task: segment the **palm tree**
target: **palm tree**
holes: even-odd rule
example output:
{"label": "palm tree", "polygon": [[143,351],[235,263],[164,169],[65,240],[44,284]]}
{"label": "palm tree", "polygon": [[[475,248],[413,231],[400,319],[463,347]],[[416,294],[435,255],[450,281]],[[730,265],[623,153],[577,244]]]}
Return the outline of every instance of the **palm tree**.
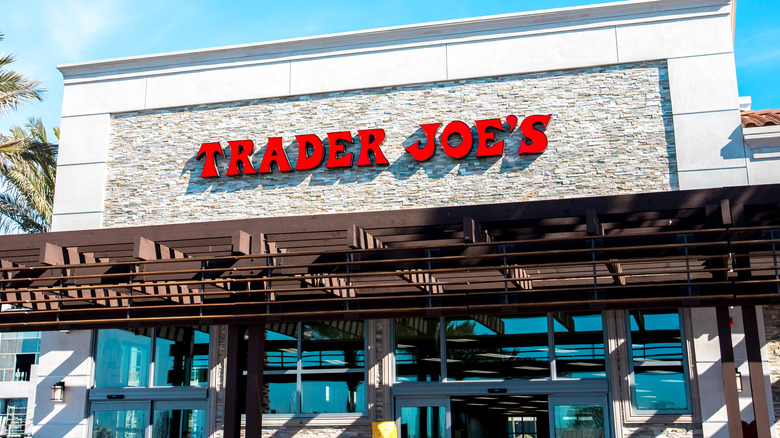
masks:
{"label": "palm tree", "polygon": [[[55,181],[57,146],[49,143],[44,125],[40,119],[30,118],[25,126],[26,130],[20,127],[11,128],[12,139],[0,139],[0,233],[6,233],[16,230],[24,232],[44,232],[50,229]],[[59,138],[59,130],[54,128],[55,137]]]}
{"label": "palm tree", "polygon": [[[0,133],[0,234],[14,231],[33,232],[47,231],[50,227],[53,199],[57,146],[49,143],[44,126],[40,120],[31,118],[26,125],[27,131],[19,127],[11,128],[11,140]],[[6,67],[15,60],[11,54],[0,54],[0,116],[11,110],[17,109],[20,105],[31,100],[41,100],[44,91],[39,82],[30,80]],[[55,129],[55,135],[59,138],[59,132]],[[4,36],[0,31],[0,42]]]}
{"label": "palm tree", "polygon": [[[41,100],[45,90],[40,87],[40,83],[36,81],[32,81],[17,73],[6,69],[7,65],[13,62],[15,58],[10,54],[0,54],[0,116],[9,110],[16,109],[20,105],[31,100]],[[0,42],[3,38],[3,34],[0,31]]]}

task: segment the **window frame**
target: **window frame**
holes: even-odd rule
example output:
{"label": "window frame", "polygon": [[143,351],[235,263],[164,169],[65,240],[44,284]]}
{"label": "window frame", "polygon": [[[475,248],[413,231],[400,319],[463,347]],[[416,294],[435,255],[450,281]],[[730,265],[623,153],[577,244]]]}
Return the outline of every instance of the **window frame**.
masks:
{"label": "window frame", "polygon": [[[634,360],[630,311],[626,310],[625,316],[626,329],[626,338],[628,350],[628,378],[632,413],[643,415],[665,415],[688,414],[692,414],[691,380],[689,370],[689,361],[687,351],[687,343],[688,336],[685,327],[683,314],[681,309],[677,309],[680,332],[681,367],[683,371],[683,376],[685,380],[685,387],[687,408],[683,409],[639,409],[638,406],[635,376],[635,365],[636,361]],[[670,311],[669,314],[675,313]]]}
{"label": "window frame", "polygon": [[614,401],[620,405],[623,423],[647,423],[688,424],[700,422],[701,418],[698,395],[698,384],[694,368],[695,358],[693,348],[693,330],[689,309],[677,309],[680,313],[683,350],[684,370],[688,385],[688,395],[689,409],[683,412],[636,410],[632,395],[633,389],[633,366],[629,363],[632,359],[630,349],[630,319],[628,315],[629,310],[615,310],[613,316],[614,324],[610,330],[615,334],[610,336],[610,360],[613,364],[613,373],[609,376],[613,381],[612,386],[616,395],[620,398]]}
{"label": "window frame", "polygon": [[[436,381],[397,381],[396,342],[396,319],[391,320],[392,333],[389,349],[393,356],[391,385],[422,385],[434,383],[439,383],[492,382],[536,382],[569,381],[575,382],[588,381],[603,381],[608,382],[611,376],[611,367],[609,355],[607,312],[601,311],[576,311],[574,312],[565,312],[576,315],[581,314],[597,313],[601,315],[602,340],[605,376],[601,378],[576,378],[558,376],[556,358],[556,349],[553,312],[543,312],[537,315],[544,315],[547,319],[547,350],[549,365],[549,373],[547,377],[529,379],[483,379],[471,381],[467,380],[456,380],[450,379],[447,373],[447,339],[446,335],[447,323],[447,317],[441,316],[439,326],[440,357],[441,361],[440,379]],[[473,319],[473,314],[462,318]],[[495,315],[501,317],[510,315]]]}
{"label": "window frame", "polygon": [[[363,320],[363,367],[321,368],[303,368],[303,325],[308,324],[319,323],[321,322],[297,322],[297,341],[297,356],[295,369],[268,369],[264,367],[263,371],[264,381],[266,376],[275,375],[294,375],[296,380],[296,412],[290,413],[263,413],[264,423],[268,423],[265,419],[271,420],[269,425],[273,425],[279,420],[283,421],[292,418],[331,418],[337,421],[349,418],[368,418],[370,409],[368,372],[371,366],[369,362],[369,329],[370,320]],[[302,406],[303,376],[324,375],[329,374],[361,374],[363,378],[363,398],[365,403],[359,412],[307,413],[302,413]],[[342,424],[337,422],[333,424]]]}
{"label": "window frame", "polygon": [[[132,391],[168,388],[209,388],[211,384],[210,379],[210,370],[212,366],[212,359],[209,353],[207,360],[206,384],[173,386],[165,385],[154,385],[156,368],[157,338],[160,327],[152,327],[152,333],[149,337],[150,342],[148,363],[146,364],[147,376],[147,384],[142,386],[106,386],[100,387],[96,386],[96,372],[92,372],[92,379],[90,388],[92,391],[97,390],[100,392],[105,389],[109,392],[115,392],[120,389],[125,390],[129,389]],[[96,329],[94,333],[92,344],[92,355],[93,369],[97,369],[98,340],[99,332],[103,330],[116,330],[133,331],[121,329]],[[213,330],[206,331],[209,337],[209,347],[212,344]],[[191,328],[195,329],[195,327],[186,326],[185,328]]]}

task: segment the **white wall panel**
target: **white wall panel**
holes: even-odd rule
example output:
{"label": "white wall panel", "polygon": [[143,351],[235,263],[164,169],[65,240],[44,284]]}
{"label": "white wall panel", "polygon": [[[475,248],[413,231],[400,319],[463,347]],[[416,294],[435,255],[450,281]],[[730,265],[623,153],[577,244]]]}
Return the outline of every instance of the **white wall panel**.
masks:
{"label": "white wall panel", "polygon": [[678,115],[674,116],[675,143],[677,152],[678,168],[681,171],[746,167],[745,150],[742,140],[742,130],[739,110],[727,111]]}
{"label": "white wall panel", "polygon": [[103,208],[106,174],[106,163],[95,163],[93,164],[81,164],[62,166],[58,166],[56,180],[55,191],[54,214],[93,212],[100,212]]}
{"label": "white wall panel", "polygon": [[554,70],[591,66],[615,64],[617,59],[615,35],[614,28],[606,28],[568,32],[559,32],[547,34],[476,42],[448,44],[447,65],[449,79],[453,79]]}
{"label": "white wall panel", "polygon": [[679,172],[678,175],[679,186],[680,190],[688,190],[708,188],[742,186],[748,184],[746,168],[733,168],[731,169],[722,169],[700,170]]}
{"label": "white wall panel", "polygon": [[676,114],[711,111],[730,110],[735,110],[739,109],[737,82],[734,57],[732,53],[714,55],[679,58],[668,60],[670,90],[672,99],[672,110]]}
{"label": "white wall panel", "polygon": [[146,84],[146,78],[134,78],[130,79],[115,80],[73,84],[66,85],[64,89],[62,117],[131,111],[139,110],[145,108]]}
{"label": "white wall panel", "polygon": [[107,158],[107,153],[110,129],[110,115],[106,113],[97,115],[85,116],[65,117],[61,118],[59,148],[57,161],[59,165],[105,162]]}
{"label": "white wall panel", "polygon": [[197,104],[243,100],[285,95],[289,92],[289,62],[276,63],[180,73],[147,77],[147,89],[146,108],[163,108]]}
{"label": "white wall panel", "polygon": [[731,36],[731,19],[727,16],[702,18],[656,23],[651,23],[622,26],[617,27],[617,44],[619,63],[638,61],[729,52],[733,51],[733,42]]}
{"label": "white wall panel", "polygon": [[437,46],[328,57],[308,60],[292,61],[290,74],[291,94],[302,94],[406,84],[446,80],[445,46]]}
{"label": "white wall panel", "polygon": [[87,213],[53,214],[51,231],[68,231],[73,230],[96,229],[101,227],[102,223],[102,212],[91,212]]}

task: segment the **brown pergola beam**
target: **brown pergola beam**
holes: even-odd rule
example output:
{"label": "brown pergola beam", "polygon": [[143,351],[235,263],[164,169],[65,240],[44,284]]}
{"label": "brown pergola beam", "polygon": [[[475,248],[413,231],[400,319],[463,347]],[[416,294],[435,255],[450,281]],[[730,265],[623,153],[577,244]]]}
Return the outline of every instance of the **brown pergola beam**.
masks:
{"label": "brown pergola beam", "polygon": [[[431,273],[420,269],[400,269],[396,271],[399,277],[408,283],[412,283],[421,291],[433,294],[444,293],[444,287]],[[358,249],[380,249],[387,248],[387,245],[366,231],[354,224],[348,230],[347,240],[349,248]]]}

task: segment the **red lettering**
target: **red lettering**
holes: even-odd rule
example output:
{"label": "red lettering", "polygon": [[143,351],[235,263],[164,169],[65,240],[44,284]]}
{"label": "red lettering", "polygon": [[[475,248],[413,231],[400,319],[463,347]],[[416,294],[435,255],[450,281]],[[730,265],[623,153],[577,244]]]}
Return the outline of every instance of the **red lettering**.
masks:
{"label": "red lettering", "polygon": [[544,132],[551,118],[551,114],[546,115],[534,115],[526,117],[522,122],[520,126],[521,133],[524,138],[519,149],[518,154],[527,154],[525,153],[535,154],[543,152],[547,148],[548,140]]}
{"label": "red lettering", "polygon": [[228,143],[230,147],[230,163],[226,175],[231,176],[240,175],[241,173],[238,168],[239,160],[242,164],[243,170],[243,174],[252,174],[256,173],[250,162],[249,155],[253,152],[254,144],[251,140],[241,140],[239,141],[229,141]]}
{"label": "red lettering", "polygon": [[290,164],[283,146],[282,139],[281,137],[272,137],[274,138],[269,138],[268,145],[266,149],[261,163],[259,169],[259,173],[271,173],[271,163],[276,162],[279,171],[286,172],[292,171]]}
{"label": "red lettering", "polygon": [[432,124],[424,124],[420,126],[426,134],[426,142],[424,147],[420,148],[421,142],[417,142],[404,149],[412,155],[412,157],[418,161],[423,162],[428,160],[433,157],[435,150],[435,136],[438,129],[441,125],[441,123],[436,123]]}
{"label": "red lettering", "polygon": [[366,166],[371,165],[371,163],[368,152],[371,151],[374,153],[374,160],[376,165],[388,165],[389,163],[381,151],[380,146],[385,138],[385,133],[383,129],[370,129],[368,130],[359,130],[358,133],[360,138],[361,148],[360,154],[357,162],[357,166]]}
{"label": "red lettering", "polygon": [[[444,151],[451,157],[455,159],[461,159],[468,155],[472,148],[473,140],[471,131],[468,125],[461,121],[452,121],[444,129],[441,140]],[[457,134],[462,138],[461,144],[455,146],[451,145],[449,140],[450,136],[454,135]]]}
{"label": "red lettering", "polygon": [[[324,146],[318,135],[308,134],[306,135],[300,135],[296,136],[299,148],[298,158],[295,170],[310,170],[319,167],[324,159]],[[307,157],[307,151],[309,144],[313,149],[312,154]]]}
{"label": "red lettering", "polygon": [[[503,127],[500,119],[496,118],[495,119],[479,120],[475,122],[478,136],[478,145],[476,157],[499,156],[503,154],[504,146],[504,141],[503,141],[495,142],[495,131],[488,131],[488,128],[495,128],[496,130],[503,131]],[[489,146],[487,141],[491,141],[496,143]]]}
{"label": "red lettering", "polygon": [[[353,153],[344,153],[345,147],[343,142],[352,143],[353,141],[350,131],[343,131],[345,132],[328,133],[327,135],[329,146],[329,155],[326,167],[329,168],[343,168],[352,166]],[[344,154],[341,156],[336,156],[339,154]]]}
{"label": "red lettering", "polygon": [[201,156],[205,154],[206,158],[202,172],[200,176],[204,178],[215,177],[220,177],[216,163],[216,159],[217,155],[222,155],[224,158],[224,153],[219,142],[214,143],[203,143],[200,148],[196,156],[196,160],[200,160]]}

